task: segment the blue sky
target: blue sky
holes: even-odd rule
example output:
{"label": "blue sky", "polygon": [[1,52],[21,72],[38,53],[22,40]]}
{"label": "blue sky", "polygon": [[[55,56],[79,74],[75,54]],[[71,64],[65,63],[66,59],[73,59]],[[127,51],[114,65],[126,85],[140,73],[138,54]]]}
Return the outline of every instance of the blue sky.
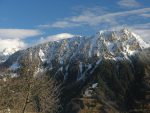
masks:
{"label": "blue sky", "polygon": [[137,33],[142,35],[143,39],[148,42],[150,41],[150,0],[0,0],[0,46],[1,44],[0,50],[7,47],[7,46],[12,47],[23,47],[44,41],[48,41],[52,38],[66,37],[70,37],[74,35],[94,35],[98,30],[117,29],[127,27]]}

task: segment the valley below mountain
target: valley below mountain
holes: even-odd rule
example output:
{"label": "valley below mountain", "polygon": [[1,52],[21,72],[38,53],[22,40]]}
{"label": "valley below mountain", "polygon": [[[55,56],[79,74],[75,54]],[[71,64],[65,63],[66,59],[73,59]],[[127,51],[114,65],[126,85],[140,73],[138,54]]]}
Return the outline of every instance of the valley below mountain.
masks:
{"label": "valley below mountain", "polygon": [[116,31],[99,31],[93,36],[86,37],[84,36],[75,36],[71,38],[48,42],[31,47],[24,50],[14,50],[14,52],[4,54],[4,52],[0,54],[0,113],[71,113],[150,113],[150,45],[142,40],[140,37],[127,29],[123,29]]}

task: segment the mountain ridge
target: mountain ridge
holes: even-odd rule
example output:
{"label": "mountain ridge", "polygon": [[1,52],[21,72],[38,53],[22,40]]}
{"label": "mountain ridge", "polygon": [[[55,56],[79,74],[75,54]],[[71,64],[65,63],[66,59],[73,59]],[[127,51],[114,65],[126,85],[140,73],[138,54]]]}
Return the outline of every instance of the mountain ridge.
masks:
{"label": "mountain ridge", "polygon": [[[77,35],[75,35],[70,38],[65,39],[65,36],[63,40],[62,36],[61,39],[58,39],[53,41],[47,42],[31,47],[29,48],[35,48],[39,46],[45,45],[45,47],[49,44],[53,45],[57,44],[61,45],[61,44],[65,46],[65,40],[68,45],[66,44],[68,46],[72,46],[68,43],[78,43],[78,44],[74,45],[74,46],[78,45],[79,47],[79,42],[80,43],[84,43],[80,41],[87,41],[87,47],[88,46],[94,46],[91,49],[102,46],[102,45],[104,43],[106,44],[102,47],[107,46],[108,51],[113,54],[115,47],[113,46],[120,46],[120,47],[121,49],[123,45],[124,47],[126,43],[128,45],[124,48],[122,49],[127,49],[123,51],[130,53],[128,54],[132,54],[132,51],[128,49],[130,48],[127,46],[131,46],[132,44],[136,46],[141,46],[137,48],[140,49],[141,49],[150,47],[150,45],[142,40],[139,36],[133,33],[127,29],[120,29],[122,30],[115,31],[107,30],[103,30],[96,33],[96,35],[88,37],[81,36]],[[5,48],[1,53],[1,55],[8,56],[9,56],[21,49],[15,48]],[[97,43],[97,46],[93,45],[96,44],[96,41],[99,41],[99,43],[102,43],[102,44],[98,44]],[[89,56],[91,56],[91,52],[89,49]],[[125,42],[124,45],[123,44],[122,46],[123,42]],[[40,51],[40,52],[42,55],[42,51]],[[87,39],[88,40],[90,41],[88,43]],[[99,53],[96,54],[99,55]],[[92,44],[89,44],[90,43]],[[120,45],[119,44],[120,42]]]}
{"label": "mountain ridge", "polygon": [[[13,63],[8,64],[12,67],[12,65],[16,65],[16,64],[22,57],[27,55],[30,59],[35,58],[37,58],[43,64],[47,64],[49,65],[49,69],[55,68],[55,65],[53,68],[53,65],[57,64],[61,66],[59,70],[62,70],[63,66],[66,65],[65,69],[66,71],[69,64],[74,62],[78,63],[81,74],[83,70],[83,65],[86,65],[87,69],[90,68],[93,63],[98,64],[103,58],[108,59],[119,60],[124,59],[128,59],[128,56],[136,54],[138,51],[142,51],[142,49],[150,47],[150,45],[146,43],[137,35],[131,32],[127,29],[122,29],[118,31],[101,31],[97,32],[95,36],[87,37],[80,36],[76,36],[72,38],[69,38],[51,42],[49,42],[37,45],[33,47],[31,47],[25,50],[21,50],[20,52],[17,52],[17,55],[12,55],[16,57],[11,62],[11,55],[10,56],[7,61],[3,64],[7,64],[8,61]],[[14,67],[13,70],[15,69]]]}
{"label": "mountain ridge", "polygon": [[[134,104],[134,100],[136,100],[136,94],[138,98],[139,88],[138,84],[142,82],[142,77],[145,76],[145,70],[149,68],[149,45],[143,41],[140,37],[131,32],[126,29],[124,29],[117,31],[103,31],[99,32],[95,35],[90,37],[84,37],[80,36],[72,38],[51,42],[44,43],[27,49],[18,51],[11,55],[5,62],[1,64],[1,67],[6,67],[10,72],[12,78],[22,78],[23,76],[21,72],[27,70],[34,73],[25,75],[34,79],[39,77],[45,73],[49,76],[53,78],[61,84],[63,84],[63,89],[61,97],[62,97],[61,101],[63,108],[63,113],[76,113],[79,111],[81,111],[77,113],[90,112],[111,113],[117,113],[121,112],[125,110],[133,110]],[[145,67],[141,62],[141,59],[144,60],[147,58]],[[146,56],[140,58],[141,53]],[[129,102],[132,98],[133,102]],[[133,89],[138,89],[138,90],[134,91]],[[143,54],[144,50],[146,52]],[[5,78],[1,77],[5,80]]]}

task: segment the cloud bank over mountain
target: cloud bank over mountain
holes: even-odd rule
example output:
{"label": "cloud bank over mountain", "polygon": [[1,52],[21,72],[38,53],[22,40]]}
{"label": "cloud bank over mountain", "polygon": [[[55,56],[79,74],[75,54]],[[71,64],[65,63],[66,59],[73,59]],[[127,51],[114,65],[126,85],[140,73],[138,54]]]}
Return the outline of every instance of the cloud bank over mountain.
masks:
{"label": "cloud bank over mountain", "polygon": [[5,50],[3,49],[8,48],[13,49],[13,48],[17,49],[21,49],[27,47],[27,45],[24,41],[24,39],[34,37],[32,36],[37,36],[41,34],[42,33],[38,30],[28,29],[0,29],[0,46],[1,44],[0,48],[0,51]]}

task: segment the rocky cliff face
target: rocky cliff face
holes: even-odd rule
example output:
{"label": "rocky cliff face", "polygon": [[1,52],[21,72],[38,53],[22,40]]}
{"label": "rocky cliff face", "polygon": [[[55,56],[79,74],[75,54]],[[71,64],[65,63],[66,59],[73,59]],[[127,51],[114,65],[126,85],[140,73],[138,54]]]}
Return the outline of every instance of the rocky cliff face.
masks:
{"label": "rocky cliff face", "polygon": [[[114,113],[126,111],[130,111],[130,107],[127,105],[135,105],[128,98],[135,100],[137,99],[132,96],[137,90],[133,92],[131,89],[138,88],[137,84],[142,82],[142,77],[145,76],[145,65],[149,68],[149,64],[142,64],[140,59],[139,52],[143,52],[144,49],[149,47],[149,45],[143,41],[140,37],[126,29],[123,29],[119,31],[99,31],[96,35],[89,37],[76,36],[76,37],[42,44],[29,48],[25,50],[19,51],[10,56],[5,62],[1,64],[1,67],[5,67],[12,71],[16,76],[12,77],[17,77],[18,72],[22,67],[22,61],[26,61],[23,59],[26,59],[32,63],[36,62],[36,66],[34,76],[38,76],[38,73],[46,72],[60,82],[63,83],[62,99],[63,111],[65,113],[85,113],[89,112],[94,113]],[[149,48],[145,54],[146,54],[146,57],[149,53]]]}

